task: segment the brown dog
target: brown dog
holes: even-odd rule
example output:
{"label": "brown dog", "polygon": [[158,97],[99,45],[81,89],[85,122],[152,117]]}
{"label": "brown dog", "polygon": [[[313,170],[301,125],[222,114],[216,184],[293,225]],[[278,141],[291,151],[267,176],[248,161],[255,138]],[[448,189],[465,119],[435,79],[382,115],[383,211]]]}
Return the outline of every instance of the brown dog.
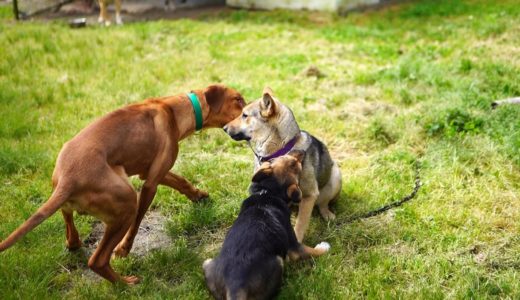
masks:
{"label": "brown dog", "polygon": [[[71,140],[65,144],[59,154],[52,178],[53,192],[48,201],[32,216],[0,244],[0,252],[9,247],[59,209],[61,209],[66,225],[67,246],[71,251],[78,248],[82,245],[73,222],[73,211],[83,214],[89,214],[102,220],[106,225],[105,233],[95,252],[88,261],[88,265],[92,270],[111,282],[122,281],[131,284],[138,283],[136,275],[123,277],[113,271],[109,263],[113,250],[117,256],[125,256],[129,253],[143,217],[155,195],[158,184],[166,185],[179,191],[193,201],[208,197],[207,193],[196,188],[184,178],[169,171],[175,162],[179,148],[178,142],[193,133],[196,125],[194,107],[186,94],[181,94],[173,96],[148,100],[119,109],[97,120],[82,130]],[[222,127],[227,123],[240,115],[245,103],[241,95],[235,90],[219,85],[214,85],[202,90],[193,91],[198,97],[201,108],[203,128]],[[145,181],[139,197],[127,178],[133,175],[138,175]]]}
{"label": "brown dog", "polygon": [[[100,9],[100,13],[98,19],[99,24],[100,23],[104,23],[108,27],[111,23],[110,19],[108,15],[108,4],[113,1],[110,0],[98,0],[98,2]],[[121,4],[122,0],[113,0],[114,4],[115,4],[115,20],[117,25],[121,25],[123,24],[121,16]]]}

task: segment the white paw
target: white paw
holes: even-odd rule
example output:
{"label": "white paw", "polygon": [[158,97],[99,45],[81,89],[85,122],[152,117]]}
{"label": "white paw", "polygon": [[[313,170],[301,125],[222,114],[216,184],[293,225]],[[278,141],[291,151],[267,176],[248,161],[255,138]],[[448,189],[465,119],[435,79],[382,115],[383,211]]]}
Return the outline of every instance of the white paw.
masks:
{"label": "white paw", "polygon": [[205,269],[212,263],[213,259],[206,259],[203,263],[202,267]]}
{"label": "white paw", "polygon": [[326,250],[324,251],[327,252],[329,251],[331,247],[329,243],[325,242],[322,242],[318,244],[313,248],[318,249]]}
{"label": "white paw", "polygon": [[123,25],[123,23],[122,19],[120,15],[116,15],[116,24],[119,25]]}

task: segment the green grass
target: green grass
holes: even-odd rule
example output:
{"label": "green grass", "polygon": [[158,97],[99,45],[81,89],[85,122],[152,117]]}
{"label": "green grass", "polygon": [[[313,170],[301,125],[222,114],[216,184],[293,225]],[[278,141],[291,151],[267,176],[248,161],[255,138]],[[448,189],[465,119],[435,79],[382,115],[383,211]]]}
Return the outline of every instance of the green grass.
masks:
{"label": "green grass", "polygon": [[[292,108],[301,126],[325,142],[342,167],[344,184],[340,200],[334,208],[340,221],[375,208],[412,191],[414,159],[421,157],[423,186],[416,200],[377,217],[349,224],[324,222],[316,213],[305,241],[312,245],[325,239],[333,245],[330,254],[315,260],[288,265],[280,299],[417,298],[520,298],[520,222],[520,107],[505,107],[490,112],[489,103],[498,98],[520,95],[519,23],[520,7],[516,1],[445,1],[407,3],[378,11],[350,14],[345,17],[317,13],[236,11],[211,18],[126,24],[122,27],[71,29],[63,22],[12,22],[9,7],[0,7],[0,239],[6,236],[48,199],[54,161],[63,143],[96,118],[120,106],[150,97],[177,93],[219,82],[235,87],[249,100],[257,98],[266,84]],[[144,282],[131,288],[85,277],[86,256],[68,253],[64,248],[65,226],[57,213],[9,250],[0,254],[0,299],[78,298],[83,299],[149,298],[207,299],[200,263],[217,254],[224,235],[238,213],[240,203],[246,196],[252,169],[252,155],[246,145],[232,141],[219,129],[196,134],[183,142],[175,170],[212,194],[209,202],[195,205],[175,191],[161,187],[152,206],[168,217],[168,231],[173,241],[170,247],[144,256],[116,260],[114,264],[119,273],[140,275]],[[83,238],[89,234],[93,218],[77,217],[77,225]],[[300,74],[308,65],[315,65],[326,75],[318,79]]]}

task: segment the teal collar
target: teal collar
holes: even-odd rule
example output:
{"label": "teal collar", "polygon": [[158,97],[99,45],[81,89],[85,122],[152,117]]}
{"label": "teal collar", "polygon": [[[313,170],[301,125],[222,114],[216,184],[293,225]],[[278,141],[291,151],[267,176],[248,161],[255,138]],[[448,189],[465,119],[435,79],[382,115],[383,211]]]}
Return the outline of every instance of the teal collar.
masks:
{"label": "teal collar", "polygon": [[187,94],[187,95],[189,99],[190,100],[194,111],[196,127],[196,130],[201,130],[203,126],[203,122],[202,111],[201,107],[200,102],[196,94],[192,92],[191,92]]}

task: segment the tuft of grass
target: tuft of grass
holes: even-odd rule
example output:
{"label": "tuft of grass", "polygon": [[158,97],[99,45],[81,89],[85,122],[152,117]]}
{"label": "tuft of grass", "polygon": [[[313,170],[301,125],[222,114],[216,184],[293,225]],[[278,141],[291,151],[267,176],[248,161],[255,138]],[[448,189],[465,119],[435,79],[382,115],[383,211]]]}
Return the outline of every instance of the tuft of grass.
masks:
{"label": "tuft of grass", "polygon": [[[325,223],[315,211],[304,243],[312,246],[324,240],[332,244],[331,252],[323,257],[287,265],[280,299],[421,298],[520,298],[519,270],[520,168],[520,107],[506,106],[490,111],[492,100],[520,95],[520,62],[518,58],[520,5],[515,1],[458,0],[454,1],[411,1],[380,10],[339,16],[326,13],[277,11],[270,12],[237,10],[217,16],[191,20],[142,22],[107,28],[92,26],[79,30],[70,29],[65,22],[12,22],[10,7],[0,6],[0,196],[0,239],[4,238],[34,212],[51,194],[50,178],[60,147],[94,119],[119,107],[146,98],[184,92],[220,81],[237,89],[249,100],[258,99],[264,86],[270,86],[280,100],[292,108],[301,128],[311,132],[326,144],[343,171],[343,186],[339,200],[333,207],[338,221]],[[0,299],[53,298],[104,299],[168,298],[199,299],[209,298],[202,275],[202,261],[217,254],[226,233],[236,217],[250,181],[253,156],[246,144],[233,141],[218,129],[195,134],[183,141],[174,170],[211,194],[207,202],[194,204],[176,191],[160,186],[152,206],[168,218],[167,226],[172,245],[145,255],[113,260],[117,272],[142,276],[142,284],[132,287],[108,284],[87,270],[85,252],[70,253],[64,248],[65,232],[60,214],[51,217],[10,249],[0,254]],[[415,159],[420,159],[423,186],[415,200],[381,215],[352,223],[341,222],[352,216],[375,209],[412,191]],[[93,217],[75,217],[82,239],[90,233]],[[305,76],[303,70],[312,65],[328,76],[320,78]],[[142,183],[135,177],[131,182],[138,188]]]}
{"label": "tuft of grass", "polygon": [[484,121],[480,118],[472,116],[468,113],[456,109],[454,110],[450,110],[438,119],[430,123],[425,124],[425,130],[429,136],[439,135],[441,134],[447,137],[454,137],[455,135],[468,134],[475,134],[481,132],[484,125]]}
{"label": "tuft of grass", "polygon": [[13,19],[14,17],[12,7],[12,5],[0,5],[0,20],[2,20]]}

